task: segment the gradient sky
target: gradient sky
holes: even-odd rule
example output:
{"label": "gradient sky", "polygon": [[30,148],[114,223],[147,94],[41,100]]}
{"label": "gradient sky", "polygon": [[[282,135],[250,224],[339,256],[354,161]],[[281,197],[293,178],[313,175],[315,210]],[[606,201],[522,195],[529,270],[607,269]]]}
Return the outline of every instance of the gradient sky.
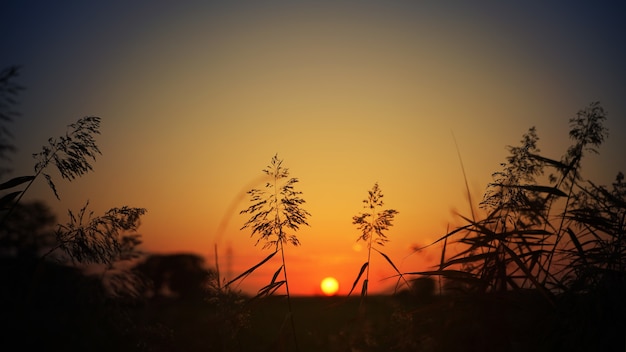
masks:
{"label": "gradient sky", "polygon": [[[351,223],[373,183],[378,182],[385,195],[386,207],[399,210],[384,250],[402,271],[426,270],[438,260],[438,249],[412,254],[412,247],[429,243],[460,223],[453,212],[469,213],[463,174],[455,146],[457,142],[475,205],[479,202],[492,174],[507,157],[506,145],[516,145],[529,127],[536,126],[544,155],[559,158],[568,147],[568,119],[595,100],[608,111],[609,138],[597,155],[588,157],[583,164],[584,175],[599,184],[610,184],[618,171],[626,171],[626,67],[624,5],[572,1],[554,2],[531,1],[512,5],[499,2],[369,1],[284,1],[174,2],[158,1],[55,2],[10,0],[0,4],[0,66],[22,65],[18,82],[26,88],[19,97],[22,116],[11,125],[19,151],[15,156],[14,176],[32,173],[32,153],[39,152],[48,139],[65,133],[65,126],[88,114],[103,118],[98,144],[104,154],[94,163],[95,171],[70,184],[56,178],[61,201],[57,201],[42,180],[27,196],[45,200],[65,223],[67,209],[79,210],[87,200],[97,215],[112,207],[125,205],[148,208],[140,228],[145,252],[189,252],[205,255],[212,264],[214,245],[218,245],[222,270],[234,276],[268,255],[242,226],[246,219],[237,213],[248,206],[245,196],[276,152],[299,182],[312,225],[296,233],[303,245],[287,248],[287,266],[293,294],[317,294],[322,277],[338,277],[342,294],[347,292],[367,255],[354,244],[360,233]],[[370,293],[385,290],[395,282],[379,280],[394,273],[379,256],[371,264]],[[273,261],[245,281],[241,288],[252,293],[268,282],[279,263]]]}

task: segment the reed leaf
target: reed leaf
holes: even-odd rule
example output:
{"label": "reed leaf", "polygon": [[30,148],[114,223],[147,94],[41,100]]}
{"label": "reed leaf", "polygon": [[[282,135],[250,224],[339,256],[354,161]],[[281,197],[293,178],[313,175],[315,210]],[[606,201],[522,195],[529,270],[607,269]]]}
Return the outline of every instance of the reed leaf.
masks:
{"label": "reed leaf", "polygon": [[386,254],[375,248],[372,248],[387,260],[386,261],[393,267],[393,268],[397,273],[401,275],[401,274],[397,267],[396,266],[392,261]]}
{"label": "reed leaf", "polygon": [[570,237],[571,240],[578,252],[578,256],[582,261],[585,264],[587,264],[587,260],[586,257],[585,252],[580,242],[577,237],[572,230],[568,227],[566,231]]}
{"label": "reed leaf", "polygon": [[[446,261],[441,267],[446,268],[458,264],[465,264],[485,260],[493,258],[497,256],[497,253],[493,252],[482,253],[473,255],[465,256],[459,258]],[[468,253],[467,251],[464,253]]]}
{"label": "reed leaf", "polygon": [[373,249],[386,259],[386,260],[393,268],[398,275],[398,281],[396,284],[396,288],[398,287],[400,280],[403,280],[407,286],[411,286],[409,284],[404,278],[403,274],[401,273],[393,262],[386,254],[375,248],[371,248]]}
{"label": "reed leaf", "polygon": [[445,237],[441,253],[439,269],[443,269],[444,262],[445,258],[445,256],[447,245],[447,237]]}
{"label": "reed leaf", "polygon": [[272,294],[286,283],[286,281],[285,280],[282,280],[278,281],[273,281],[269,284],[260,289],[256,297],[257,298],[263,297],[264,296],[268,296],[272,295]]}
{"label": "reed leaf", "polygon": [[271,254],[261,261],[248,269],[244,272],[233,279],[226,283],[225,287],[227,287],[233,283],[244,277],[246,277],[256,270],[258,268],[268,261],[278,253],[278,250],[275,251],[271,253]]}
{"label": "reed leaf", "polygon": [[12,179],[1,184],[0,185],[0,190],[8,189],[33,180],[35,179],[35,176],[20,176]]}
{"label": "reed leaf", "polygon": [[362,286],[361,295],[361,297],[363,297],[367,296],[368,284],[368,279],[364,279]]}
{"label": "reed leaf", "polygon": [[16,192],[12,192],[5,195],[0,198],[0,210],[10,209],[13,205],[13,201],[23,192],[21,191],[14,191]]}
{"label": "reed leaf", "polygon": [[526,190],[534,192],[545,193],[556,196],[563,197],[568,197],[565,193],[554,186],[547,186],[535,185],[527,184],[529,185],[506,184],[496,183],[492,185],[507,188],[513,188]]}
{"label": "reed leaf", "polygon": [[406,275],[432,276],[438,276],[453,280],[467,283],[473,286],[479,286],[484,285],[485,281],[474,274],[470,272],[463,270],[446,269],[444,270],[418,271],[414,272],[408,272],[403,274]]}
{"label": "reed leaf", "polygon": [[561,170],[568,170],[572,168],[571,166],[559,161],[536,154],[532,153],[528,152],[530,153],[527,153],[528,157],[553,166]]}
{"label": "reed leaf", "polygon": [[[414,249],[413,252],[414,253],[418,252],[424,249],[426,249],[442,241],[447,242],[447,239],[462,231],[466,230],[470,230],[470,229],[472,225],[470,223],[469,225],[465,225],[455,229],[452,231],[447,233],[443,236],[427,245],[420,247]],[[445,244],[444,247],[445,249]],[[443,254],[442,257],[443,259]]]}
{"label": "reed leaf", "polygon": [[357,277],[352,286],[348,294],[349,297],[358,283],[361,277],[365,271],[368,266],[369,266],[369,262],[365,262],[362,266]]}
{"label": "reed leaf", "polygon": [[430,276],[435,275],[447,277],[452,278],[457,278],[476,279],[475,275],[471,273],[466,271],[460,270],[446,269],[448,270],[438,270],[424,271],[408,272],[403,275],[417,275]]}
{"label": "reed leaf", "polygon": [[276,280],[276,279],[282,270],[284,266],[282,264],[274,274],[271,281],[272,285]]}
{"label": "reed leaf", "polygon": [[534,274],[530,272],[524,263],[517,254],[517,253],[504,244],[503,243],[503,247],[510,257],[518,266],[524,273],[526,276],[542,294],[548,301],[551,305],[555,305],[553,298],[553,296],[550,291],[545,288],[537,279]]}

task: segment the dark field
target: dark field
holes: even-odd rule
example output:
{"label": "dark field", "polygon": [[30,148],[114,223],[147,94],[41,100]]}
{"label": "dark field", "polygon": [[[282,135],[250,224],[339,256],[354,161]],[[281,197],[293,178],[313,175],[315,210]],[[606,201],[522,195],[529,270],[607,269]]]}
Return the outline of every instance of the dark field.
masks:
{"label": "dark field", "polygon": [[[562,298],[559,307],[553,307],[536,292],[529,292],[503,295],[449,296],[416,297],[407,295],[367,297],[363,304],[360,297],[291,297],[299,351],[595,351],[624,351],[624,327],[615,323],[622,318],[612,316],[610,301],[596,297]],[[241,329],[237,331],[229,317],[215,319],[214,308],[204,303],[162,302],[160,308],[151,312],[152,323],[158,322],[169,331],[165,346],[180,351],[295,351],[296,347],[288,314],[287,300],[283,297],[270,297],[256,301],[248,307],[249,315],[243,319]]]}
{"label": "dark field", "polygon": [[548,299],[535,290],[522,289],[497,293],[471,293],[438,295],[431,291],[416,293],[400,292],[393,296],[343,297],[291,297],[296,337],[288,315],[289,307],[286,297],[272,296],[254,299],[212,291],[177,299],[161,296],[139,299],[112,298],[104,295],[98,279],[85,277],[66,267],[52,266],[30,266],[23,262],[10,264],[5,262],[1,265],[4,282],[12,283],[2,291],[2,315],[4,325],[0,336],[6,345],[18,346],[23,350],[110,351],[400,351],[625,351],[624,300],[618,286],[612,284],[585,294],[561,294]]}

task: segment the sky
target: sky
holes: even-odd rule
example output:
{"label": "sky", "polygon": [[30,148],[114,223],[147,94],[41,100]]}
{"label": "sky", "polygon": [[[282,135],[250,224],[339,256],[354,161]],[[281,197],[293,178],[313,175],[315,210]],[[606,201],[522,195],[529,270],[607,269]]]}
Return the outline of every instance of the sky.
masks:
{"label": "sky", "polygon": [[[398,210],[384,251],[402,272],[429,270],[439,259],[440,246],[414,253],[413,248],[431,243],[461,222],[456,213],[469,215],[470,206],[477,207],[492,176],[506,159],[508,145],[517,145],[528,128],[536,126],[543,155],[559,159],[569,145],[568,120],[592,102],[599,101],[608,113],[609,136],[597,154],[584,159],[583,175],[598,184],[610,184],[619,171],[626,171],[626,78],[625,7],[617,2],[528,1],[511,4],[498,2],[372,1],[156,1],[58,2],[9,0],[0,3],[0,67],[21,66],[17,82],[26,88],[19,97],[20,116],[10,125],[18,151],[14,156],[13,176],[31,174],[34,162],[30,154],[39,152],[49,138],[64,135],[67,125],[86,115],[102,117],[101,135],[96,138],[103,155],[98,156],[92,172],[70,183],[54,175],[61,200],[56,200],[42,178],[25,198],[43,200],[56,212],[59,222],[67,222],[67,209],[76,211],[86,204],[97,214],[124,205],[148,209],[139,229],[143,242],[141,249],[149,253],[191,253],[203,255],[212,266],[217,248],[222,275],[232,278],[269,255],[242,226],[248,218],[238,213],[250,205],[245,191],[260,185],[262,171],[276,154],[296,179],[311,218],[296,234],[302,246],[286,246],[286,261],[292,295],[320,294],[320,281],[327,276],[337,277],[342,295],[348,292],[368,254],[351,217],[362,211],[362,201],[376,181],[384,194],[385,208]],[[393,270],[381,256],[374,255],[370,264],[370,293],[386,292],[394,285]],[[252,293],[268,283],[280,263],[272,260],[240,284],[239,289]],[[465,179],[472,197],[468,200]]]}

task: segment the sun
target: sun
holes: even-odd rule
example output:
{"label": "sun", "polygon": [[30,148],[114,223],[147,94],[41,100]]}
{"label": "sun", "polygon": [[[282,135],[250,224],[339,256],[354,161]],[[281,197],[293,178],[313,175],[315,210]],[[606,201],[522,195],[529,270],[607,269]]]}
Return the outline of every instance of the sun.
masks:
{"label": "sun", "polygon": [[339,288],[339,284],[337,280],[333,277],[325,277],[321,282],[320,286],[323,292],[326,296],[332,296],[336,294]]}

